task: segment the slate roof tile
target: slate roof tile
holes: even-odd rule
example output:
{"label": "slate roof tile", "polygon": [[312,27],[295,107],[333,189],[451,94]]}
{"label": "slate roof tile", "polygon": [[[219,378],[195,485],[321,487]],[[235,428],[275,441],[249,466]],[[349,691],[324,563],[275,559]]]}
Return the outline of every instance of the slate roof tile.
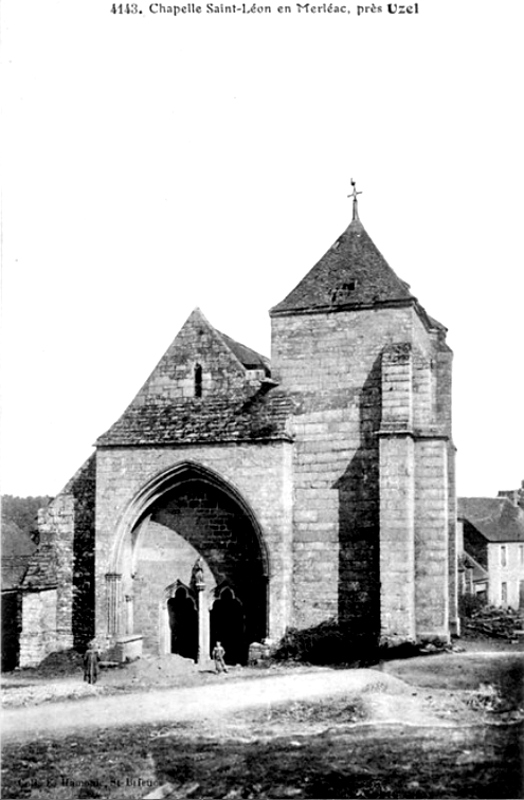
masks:
{"label": "slate roof tile", "polygon": [[518,541],[524,542],[524,511],[506,498],[496,498],[460,497],[458,501],[458,519],[467,519],[488,541],[495,542]]}
{"label": "slate roof tile", "polygon": [[203,399],[180,399],[130,406],[112,428],[98,439],[97,446],[114,446],[180,444],[203,442],[222,442],[290,439],[287,422],[291,411],[292,401],[283,391],[262,385],[260,389],[254,393],[214,395]]}

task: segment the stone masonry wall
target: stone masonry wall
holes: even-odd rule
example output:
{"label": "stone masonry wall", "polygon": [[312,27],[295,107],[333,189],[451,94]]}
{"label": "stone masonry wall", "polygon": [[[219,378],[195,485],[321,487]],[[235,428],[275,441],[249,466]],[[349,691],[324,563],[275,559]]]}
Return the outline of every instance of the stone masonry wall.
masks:
{"label": "stone masonry wall", "polygon": [[63,649],[64,640],[60,641],[57,632],[58,621],[57,614],[57,589],[49,589],[41,591],[24,593],[22,597],[22,613],[23,627],[20,639],[20,667],[27,667],[37,666],[45,657],[54,651]]}
{"label": "stone masonry wall", "polygon": [[379,541],[380,511],[378,431],[381,423],[381,354],[386,346],[413,338],[414,312],[411,308],[379,309],[289,316],[272,318],[272,375],[295,399],[297,408],[294,424],[295,437],[293,546],[294,562],[293,586],[294,600],[294,625],[301,627],[313,625],[331,617],[379,632]]}
{"label": "stone masonry wall", "polygon": [[93,455],[81,468],[57,497],[45,508],[40,510],[38,519],[39,547],[32,557],[24,583],[24,590],[30,593],[24,596],[22,624],[21,666],[28,666],[22,660],[29,657],[34,664],[39,652],[42,658],[52,649],[59,651],[74,647],[83,650],[94,631],[94,544],[95,460]]}
{"label": "stone masonry wall", "polygon": [[[54,556],[55,573],[57,590],[56,597],[56,650],[64,650],[73,647],[73,621],[72,617],[74,580],[74,526],[75,522],[74,497],[65,491],[60,494],[44,509],[39,513],[38,524],[40,540],[39,551],[51,548]],[[27,630],[27,624],[24,616],[23,623],[23,632]],[[41,588],[34,585],[30,588]],[[34,598],[33,603],[38,602]]]}
{"label": "stone masonry wall", "polygon": [[449,631],[449,595],[447,591],[449,572],[448,510],[449,512],[447,462],[447,443],[444,439],[432,438],[420,439],[416,443],[416,517],[415,538],[416,632],[419,639],[436,637],[447,638]]}
{"label": "stone masonry wall", "polygon": [[116,570],[113,559],[116,546],[115,535],[118,524],[129,503],[149,480],[178,464],[189,462],[197,463],[219,475],[223,480],[234,487],[252,510],[261,528],[269,559],[269,633],[274,638],[281,636],[290,621],[291,538],[292,496],[291,490],[292,452],[290,443],[193,446],[174,448],[100,448],[97,452],[97,499],[96,604],[96,624],[97,636],[104,636],[107,630],[107,600],[104,588],[106,573]]}
{"label": "stone masonry wall", "polygon": [[392,345],[384,351],[382,358],[382,413],[380,437],[380,568],[381,590],[381,633],[384,638],[395,639],[415,639],[415,444],[413,436],[414,402],[414,352],[410,343]]}

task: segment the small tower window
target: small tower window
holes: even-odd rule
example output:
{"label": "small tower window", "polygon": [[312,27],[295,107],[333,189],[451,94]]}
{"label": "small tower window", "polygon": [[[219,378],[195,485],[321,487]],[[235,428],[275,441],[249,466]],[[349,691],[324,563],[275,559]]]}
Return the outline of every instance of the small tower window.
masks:
{"label": "small tower window", "polygon": [[197,399],[202,397],[202,368],[200,364],[196,364],[194,370],[194,395]]}
{"label": "small tower window", "polygon": [[356,280],[351,280],[339,285],[334,291],[332,295],[332,302],[343,302],[355,291],[357,283]]}

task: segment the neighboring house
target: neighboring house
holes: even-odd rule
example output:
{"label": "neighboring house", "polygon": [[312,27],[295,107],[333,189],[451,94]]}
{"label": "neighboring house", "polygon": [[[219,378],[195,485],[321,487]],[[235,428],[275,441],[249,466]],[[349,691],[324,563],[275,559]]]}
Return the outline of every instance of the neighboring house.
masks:
{"label": "neighboring house", "polygon": [[[355,194],[352,223],[290,293],[271,310],[272,362],[214,328],[198,308],[193,311],[136,397],[113,426],[97,440],[96,452],[40,516],[39,573],[26,579],[33,596],[23,620],[26,663],[35,663],[53,649],[84,646],[91,637],[130,656],[143,649],[150,654],[208,655],[216,639],[223,642],[227,661],[245,662],[250,642],[280,638],[288,627],[307,628],[335,618],[355,632],[393,641],[449,637],[456,628],[456,507],[451,416],[452,353],[446,343],[446,328],[430,317],[377,249],[358,217]],[[45,548],[54,549],[54,576],[46,574]]]}
{"label": "neighboring house", "polygon": [[22,600],[21,585],[28,570],[31,558],[36,549],[35,545],[28,534],[24,533],[13,521],[3,521],[2,525],[1,538],[2,610],[1,618],[2,644],[2,671],[9,671],[20,665],[20,638],[22,623]]}
{"label": "neighboring house", "polygon": [[468,561],[478,568],[472,572],[471,583],[471,591],[477,593],[487,591],[487,601],[492,605],[518,609],[523,600],[524,586],[524,510],[506,496],[500,496],[496,498],[458,498],[458,509],[459,539],[463,539],[463,549]]}
{"label": "neighboring house", "polygon": [[458,563],[459,591],[461,595],[467,594],[472,595],[487,601],[489,578],[487,569],[483,567],[473,558],[464,551],[459,557]]}

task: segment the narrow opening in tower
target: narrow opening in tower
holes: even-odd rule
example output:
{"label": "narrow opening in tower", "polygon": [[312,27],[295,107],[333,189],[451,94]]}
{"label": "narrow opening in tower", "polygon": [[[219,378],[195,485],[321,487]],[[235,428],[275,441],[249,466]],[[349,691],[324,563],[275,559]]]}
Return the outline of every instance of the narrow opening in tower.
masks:
{"label": "narrow opening in tower", "polygon": [[202,368],[200,364],[196,364],[194,370],[194,397],[198,398],[202,397]]}

